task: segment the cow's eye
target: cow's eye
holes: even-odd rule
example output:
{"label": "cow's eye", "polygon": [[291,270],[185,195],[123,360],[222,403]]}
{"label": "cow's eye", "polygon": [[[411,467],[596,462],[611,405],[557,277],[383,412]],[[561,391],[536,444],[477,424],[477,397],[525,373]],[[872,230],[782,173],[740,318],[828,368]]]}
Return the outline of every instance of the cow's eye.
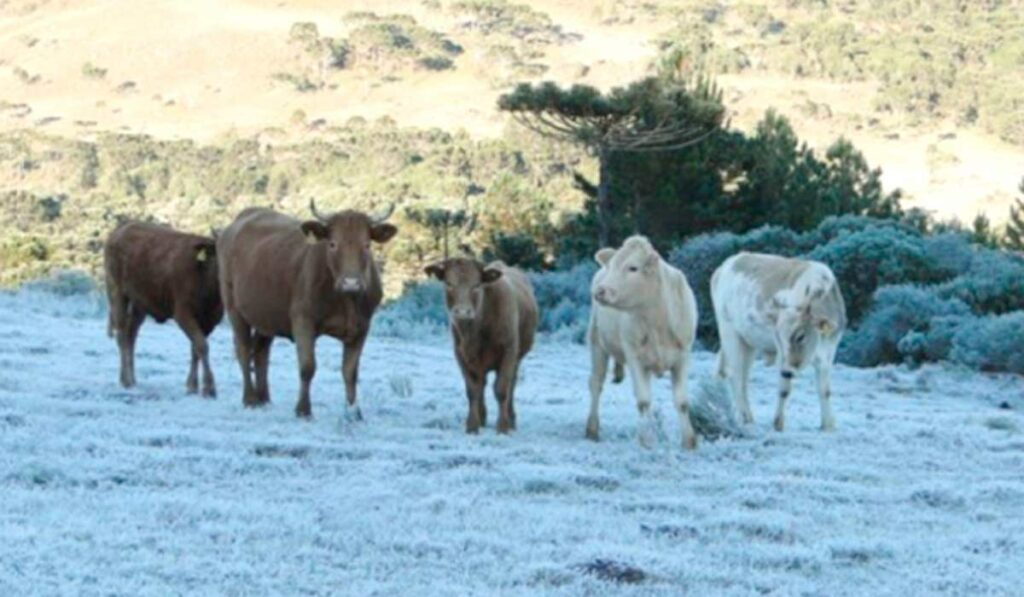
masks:
{"label": "cow's eye", "polygon": [[634,272],[634,273],[639,271],[639,268],[636,266],[630,266],[628,269],[629,272]]}
{"label": "cow's eye", "polygon": [[337,243],[334,241],[330,241],[329,243],[329,247],[332,251],[337,249]]}
{"label": "cow's eye", "polygon": [[805,336],[802,332],[794,337],[794,342],[798,344],[802,343],[805,338]]}

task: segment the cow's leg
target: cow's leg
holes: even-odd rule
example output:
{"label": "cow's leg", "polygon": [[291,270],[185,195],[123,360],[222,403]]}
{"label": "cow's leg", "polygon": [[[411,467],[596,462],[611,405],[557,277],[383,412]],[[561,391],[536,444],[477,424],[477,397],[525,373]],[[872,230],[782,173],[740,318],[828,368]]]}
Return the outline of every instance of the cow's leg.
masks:
{"label": "cow's leg", "polygon": [[592,366],[589,384],[591,399],[590,410],[586,426],[586,438],[595,441],[599,440],[599,416],[600,398],[608,367],[609,355],[596,339],[592,339],[590,345]]}
{"label": "cow's leg", "polygon": [[629,369],[629,374],[633,381],[633,387],[637,405],[639,417],[637,434],[639,443],[646,448],[654,444],[654,423],[651,408],[651,398],[650,375],[635,357],[627,356],[627,365]]}
{"label": "cow's leg", "polygon": [[792,390],[792,384],[793,372],[789,370],[780,370],[778,401],[774,421],[774,429],[780,432],[784,430],[785,424],[785,407]]}
{"label": "cow's leg", "polygon": [[831,360],[826,361],[822,358],[815,362],[817,389],[819,395],[821,412],[821,431],[832,431],[835,427],[835,421],[831,404],[831,393],[830,380],[832,364]]}
{"label": "cow's leg", "polygon": [[190,361],[189,372],[186,381],[186,394],[194,394],[198,393],[198,368],[200,357],[194,344],[190,343]]}
{"label": "cow's leg", "polygon": [[514,347],[506,348],[505,356],[500,364],[495,378],[494,387],[495,394],[499,404],[499,415],[496,425],[496,432],[501,433],[508,433],[514,426],[512,419],[511,405],[513,400],[515,380],[518,362],[518,349]]}
{"label": "cow's leg", "polygon": [[721,346],[720,351],[721,367],[730,381],[731,391],[738,410],[744,424],[753,424],[753,417],[747,394],[749,373],[752,363],[753,351],[740,336],[726,326],[719,326],[719,331]]}
{"label": "cow's leg", "polygon": [[484,403],[484,391],[486,380],[486,372],[468,367],[457,354],[458,360],[464,379],[468,404],[468,412],[466,422],[466,433],[477,433],[483,423]]}
{"label": "cow's leg", "polygon": [[683,448],[691,450],[696,448],[697,440],[690,417],[690,408],[687,393],[687,377],[689,365],[690,352],[688,347],[683,349],[683,353],[679,361],[671,371],[674,405],[679,417]]}
{"label": "cow's leg", "polygon": [[617,384],[621,383],[625,377],[625,373],[624,366],[620,361],[615,361],[614,366],[613,372],[612,383]]}
{"label": "cow's leg", "polygon": [[515,369],[513,373],[509,391],[508,406],[511,429],[516,431],[517,427],[517,417],[515,407],[515,400],[516,390],[519,379],[522,355],[519,355],[516,360]]}
{"label": "cow's leg", "polygon": [[342,367],[342,375],[345,387],[346,400],[345,413],[346,419],[354,421],[362,421],[363,417],[357,401],[357,387],[360,357],[364,347],[367,336],[365,334],[360,337],[344,344],[344,349]]}
{"label": "cow's leg", "polygon": [[175,315],[175,319],[184,333],[191,340],[191,348],[192,364],[186,384],[186,390],[189,394],[198,392],[196,365],[198,361],[202,363],[203,371],[202,396],[214,397],[216,393],[214,378],[209,363],[207,338],[193,315],[186,311],[177,311]]}
{"label": "cow's leg", "polygon": [[121,386],[127,388],[133,385],[130,373],[130,365],[128,359],[128,344],[127,340],[128,334],[129,304],[128,298],[121,293],[108,278],[108,296],[109,308],[108,333],[113,334],[117,342],[120,360],[120,369],[119,374]]}
{"label": "cow's leg", "polygon": [[243,384],[243,406],[248,407],[256,407],[262,404],[258,398],[253,384],[252,375],[253,337],[251,328],[245,320],[235,311],[229,311],[228,315],[233,331],[233,336],[237,361],[240,368]]}
{"label": "cow's leg", "polygon": [[257,333],[253,335],[253,363],[255,371],[255,393],[258,403],[267,405],[270,401],[270,396],[268,379],[268,375],[270,352],[273,340],[272,336],[265,336]]}
{"label": "cow's leg", "polygon": [[133,305],[129,307],[129,319],[126,334],[126,353],[128,369],[128,377],[130,381],[130,386],[134,386],[137,382],[135,372],[135,361],[134,359],[136,342],[140,328],[146,316],[144,311]]}
{"label": "cow's leg", "polygon": [[315,335],[312,324],[308,322],[298,322],[293,324],[293,335],[297,352],[300,377],[300,394],[295,408],[296,416],[306,418],[311,418],[310,385],[316,371],[315,350]]}

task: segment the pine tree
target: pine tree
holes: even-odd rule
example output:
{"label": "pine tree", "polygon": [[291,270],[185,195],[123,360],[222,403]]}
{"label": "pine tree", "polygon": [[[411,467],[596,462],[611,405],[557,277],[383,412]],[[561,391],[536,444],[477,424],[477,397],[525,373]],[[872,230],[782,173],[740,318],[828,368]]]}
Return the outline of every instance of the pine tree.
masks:
{"label": "pine tree", "polygon": [[[1014,206],[1011,206],[1009,220],[1006,226],[1005,235],[1005,243],[1008,248],[1018,251],[1024,251],[1024,197],[1016,199]],[[1020,192],[1024,195],[1024,178],[1022,178],[1019,188]]]}
{"label": "pine tree", "polygon": [[607,247],[611,241],[611,224],[613,207],[610,195],[610,164],[613,154],[672,151],[700,143],[722,126],[725,113],[720,91],[710,79],[699,76],[685,81],[678,74],[644,78],[626,87],[616,88],[605,94],[590,86],[576,85],[566,89],[549,82],[537,85],[521,84],[512,92],[499,98],[499,108],[512,114],[518,123],[538,133],[571,141],[584,146],[598,160],[599,172],[595,201],[598,224],[598,244]]}

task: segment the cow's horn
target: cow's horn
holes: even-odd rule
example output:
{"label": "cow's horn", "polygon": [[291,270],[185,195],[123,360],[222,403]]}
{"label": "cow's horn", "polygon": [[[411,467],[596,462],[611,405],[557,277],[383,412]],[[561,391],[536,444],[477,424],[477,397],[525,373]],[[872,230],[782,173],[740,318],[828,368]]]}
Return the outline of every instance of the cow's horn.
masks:
{"label": "cow's horn", "polygon": [[315,205],[315,201],[312,197],[310,200],[310,208],[311,212],[315,218],[321,222],[326,223],[327,219],[323,215],[319,213]]}
{"label": "cow's horn", "polygon": [[371,215],[371,220],[376,223],[382,223],[386,221],[393,213],[395,209],[395,204],[393,201],[384,211],[379,214]]}

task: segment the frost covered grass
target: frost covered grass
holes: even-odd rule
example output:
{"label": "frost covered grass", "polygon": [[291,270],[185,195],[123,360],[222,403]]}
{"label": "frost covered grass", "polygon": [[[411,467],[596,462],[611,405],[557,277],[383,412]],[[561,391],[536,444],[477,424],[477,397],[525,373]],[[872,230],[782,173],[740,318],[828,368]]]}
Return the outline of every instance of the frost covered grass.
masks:
{"label": "frost covered grass", "polygon": [[[739,437],[703,442],[695,453],[682,452],[666,379],[655,383],[655,404],[662,433],[657,447],[644,451],[635,441],[636,414],[629,384],[608,385],[602,407],[602,443],[584,441],[589,359],[583,346],[545,338],[526,360],[517,398],[520,430],[510,437],[497,436],[491,426],[477,437],[463,434],[466,403],[447,335],[435,328],[416,338],[370,337],[359,382],[366,422],[343,422],[338,343],[324,338],[318,345],[319,370],[313,386],[316,418],[308,423],[293,418],[297,379],[293,345],[279,339],[272,355],[270,408],[245,411],[227,328],[214,331],[211,353],[221,397],[212,401],[184,395],[188,342],[174,326],[145,323],[136,355],[140,386],[128,392],[116,385],[117,356],[101,310],[89,295],[57,297],[38,290],[0,298],[0,594],[605,594],[1017,594],[1024,581],[1024,447],[1021,378],[934,365],[863,370],[838,366],[833,379],[838,431],[819,433],[817,400],[808,374],[799,377],[788,411],[791,428],[781,435],[769,430],[776,373],[757,365],[751,380],[756,424]],[[713,367],[712,354],[696,353],[690,382],[691,394],[715,394],[714,386],[698,389]]]}

